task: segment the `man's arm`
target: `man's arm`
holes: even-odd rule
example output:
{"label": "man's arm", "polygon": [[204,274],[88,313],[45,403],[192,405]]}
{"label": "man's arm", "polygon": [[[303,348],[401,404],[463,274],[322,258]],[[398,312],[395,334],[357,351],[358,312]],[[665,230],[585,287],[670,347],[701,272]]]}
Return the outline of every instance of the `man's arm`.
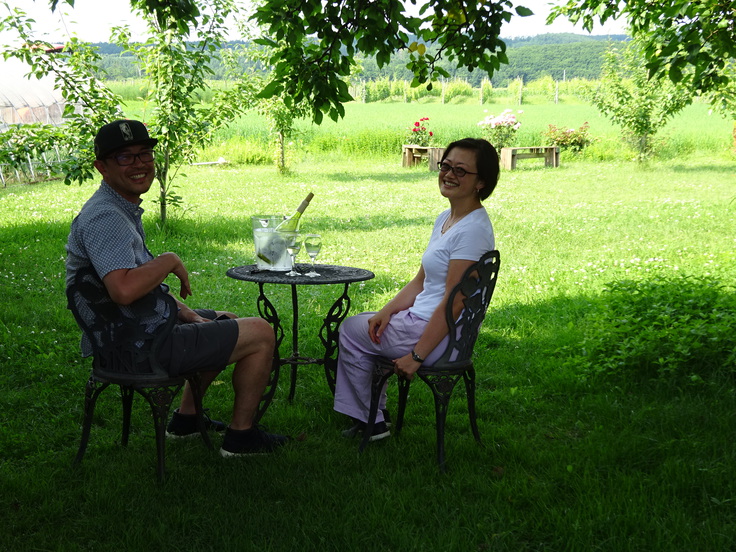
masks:
{"label": "man's arm", "polygon": [[128,305],[144,296],[164,281],[168,274],[173,273],[181,282],[180,297],[184,299],[192,294],[187,271],[181,260],[175,253],[167,252],[135,268],[114,270],[105,275],[103,281],[113,301],[122,305]]}

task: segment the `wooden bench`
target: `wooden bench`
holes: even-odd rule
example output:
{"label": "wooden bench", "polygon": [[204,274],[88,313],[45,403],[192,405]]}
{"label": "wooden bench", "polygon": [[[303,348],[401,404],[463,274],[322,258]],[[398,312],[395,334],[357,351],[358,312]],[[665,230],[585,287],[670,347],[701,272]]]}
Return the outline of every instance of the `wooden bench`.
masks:
{"label": "wooden bench", "polygon": [[500,160],[503,168],[508,170],[512,170],[516,168],[517,159],[538,158],[544,158],[546,167],[559,167],[560,163],[560,148],[557,146],[534,146],[532,147],[505,147],[501,149],[501,156]]}
{"label": "wooden bench", "polygon": [[402,145],[402,166],[407,167],[411,167],[420,164],[427,158],[430,171],[438,171],[438,163],[444,154],[445,148],[413,145]]}

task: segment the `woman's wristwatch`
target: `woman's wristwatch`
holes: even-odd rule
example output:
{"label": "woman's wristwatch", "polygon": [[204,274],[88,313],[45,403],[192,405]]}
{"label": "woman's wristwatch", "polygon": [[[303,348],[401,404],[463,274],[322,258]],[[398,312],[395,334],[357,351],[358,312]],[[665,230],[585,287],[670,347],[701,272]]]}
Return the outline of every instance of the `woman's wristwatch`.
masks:
{"label": "woman's wristwatch", "polygon": [[412,358],[415,362],[423,363],[424,361],[423,357],[422,359],[412,348],[411,354]]}

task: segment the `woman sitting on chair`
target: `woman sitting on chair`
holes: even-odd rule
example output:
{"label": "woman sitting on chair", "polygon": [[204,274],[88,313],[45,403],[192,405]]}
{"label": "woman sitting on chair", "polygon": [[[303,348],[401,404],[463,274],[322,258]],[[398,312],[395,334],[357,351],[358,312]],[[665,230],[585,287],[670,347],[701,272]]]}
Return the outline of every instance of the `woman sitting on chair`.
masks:
{"label": "woman sitting on chair", "polygon": [[[487,213],[481,202],[491,195],[498,181],[499,161],[497,152],[488,141],[480,139],[466,138],[449,144],[439,164],[439,192],[449,201],[450,207],[438,216],[417,274],[379,312],[366,312],[347,318],[340,328],[340,334],[334,409],[352,418],[353,426],[342,434],[347,437],[357,436],[365,428],[370,406],[371,386],[376,356],[392,359],[395,374],[411,379],[421,365],[432,365],[441,355],[446,347],[448,330],[445,315],[448,294],[460,280],[468,267],[479,260],[483,254],[495,248],[493,229]],[[386,394],[383,390],[371,441],[382,439],[390,435],[385,418]],[[463,307],[459,304],[457,316]]]}

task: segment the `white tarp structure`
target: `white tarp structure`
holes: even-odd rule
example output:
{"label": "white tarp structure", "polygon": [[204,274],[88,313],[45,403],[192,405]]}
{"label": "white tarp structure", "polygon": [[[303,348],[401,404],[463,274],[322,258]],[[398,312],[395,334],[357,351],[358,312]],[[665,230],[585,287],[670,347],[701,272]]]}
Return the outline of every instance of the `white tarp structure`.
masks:
{"label": "white tarp structure", "polygon": [[6,60],[0,59],[0,132],[6,129],[9,125],[38,123],[60,125],[63,121],[64,101],[60,92],[54,89],[54,81],[52,77],[38,79],[33,76],[26,77],[30,70],[28,66],[19,60],[13,58]]}
{"label": "white tarp structure", "polygon": [[[28,76],[31,68],[21,61],[13,58],[3,60],[0,56],[0,135],[13,126],[31,124],[48,124],[57,126],[62,124],[65,102],[61,93],[54,88],[54,78],[50,76],[39,79],[32,75]],[[0,182],[6,186],[6,176],[14,175],[17,181],[36,180],[37,176],[36,166],[47,166],[49,157],[45,151],[40,159],[34,159],[28,152],[20,158],[21,163],[7,164],[0,161]],[[59,152],[54,148],[49,154],[59,160]],[[50,177],[50,171],[45,169],[45,173]]]}

